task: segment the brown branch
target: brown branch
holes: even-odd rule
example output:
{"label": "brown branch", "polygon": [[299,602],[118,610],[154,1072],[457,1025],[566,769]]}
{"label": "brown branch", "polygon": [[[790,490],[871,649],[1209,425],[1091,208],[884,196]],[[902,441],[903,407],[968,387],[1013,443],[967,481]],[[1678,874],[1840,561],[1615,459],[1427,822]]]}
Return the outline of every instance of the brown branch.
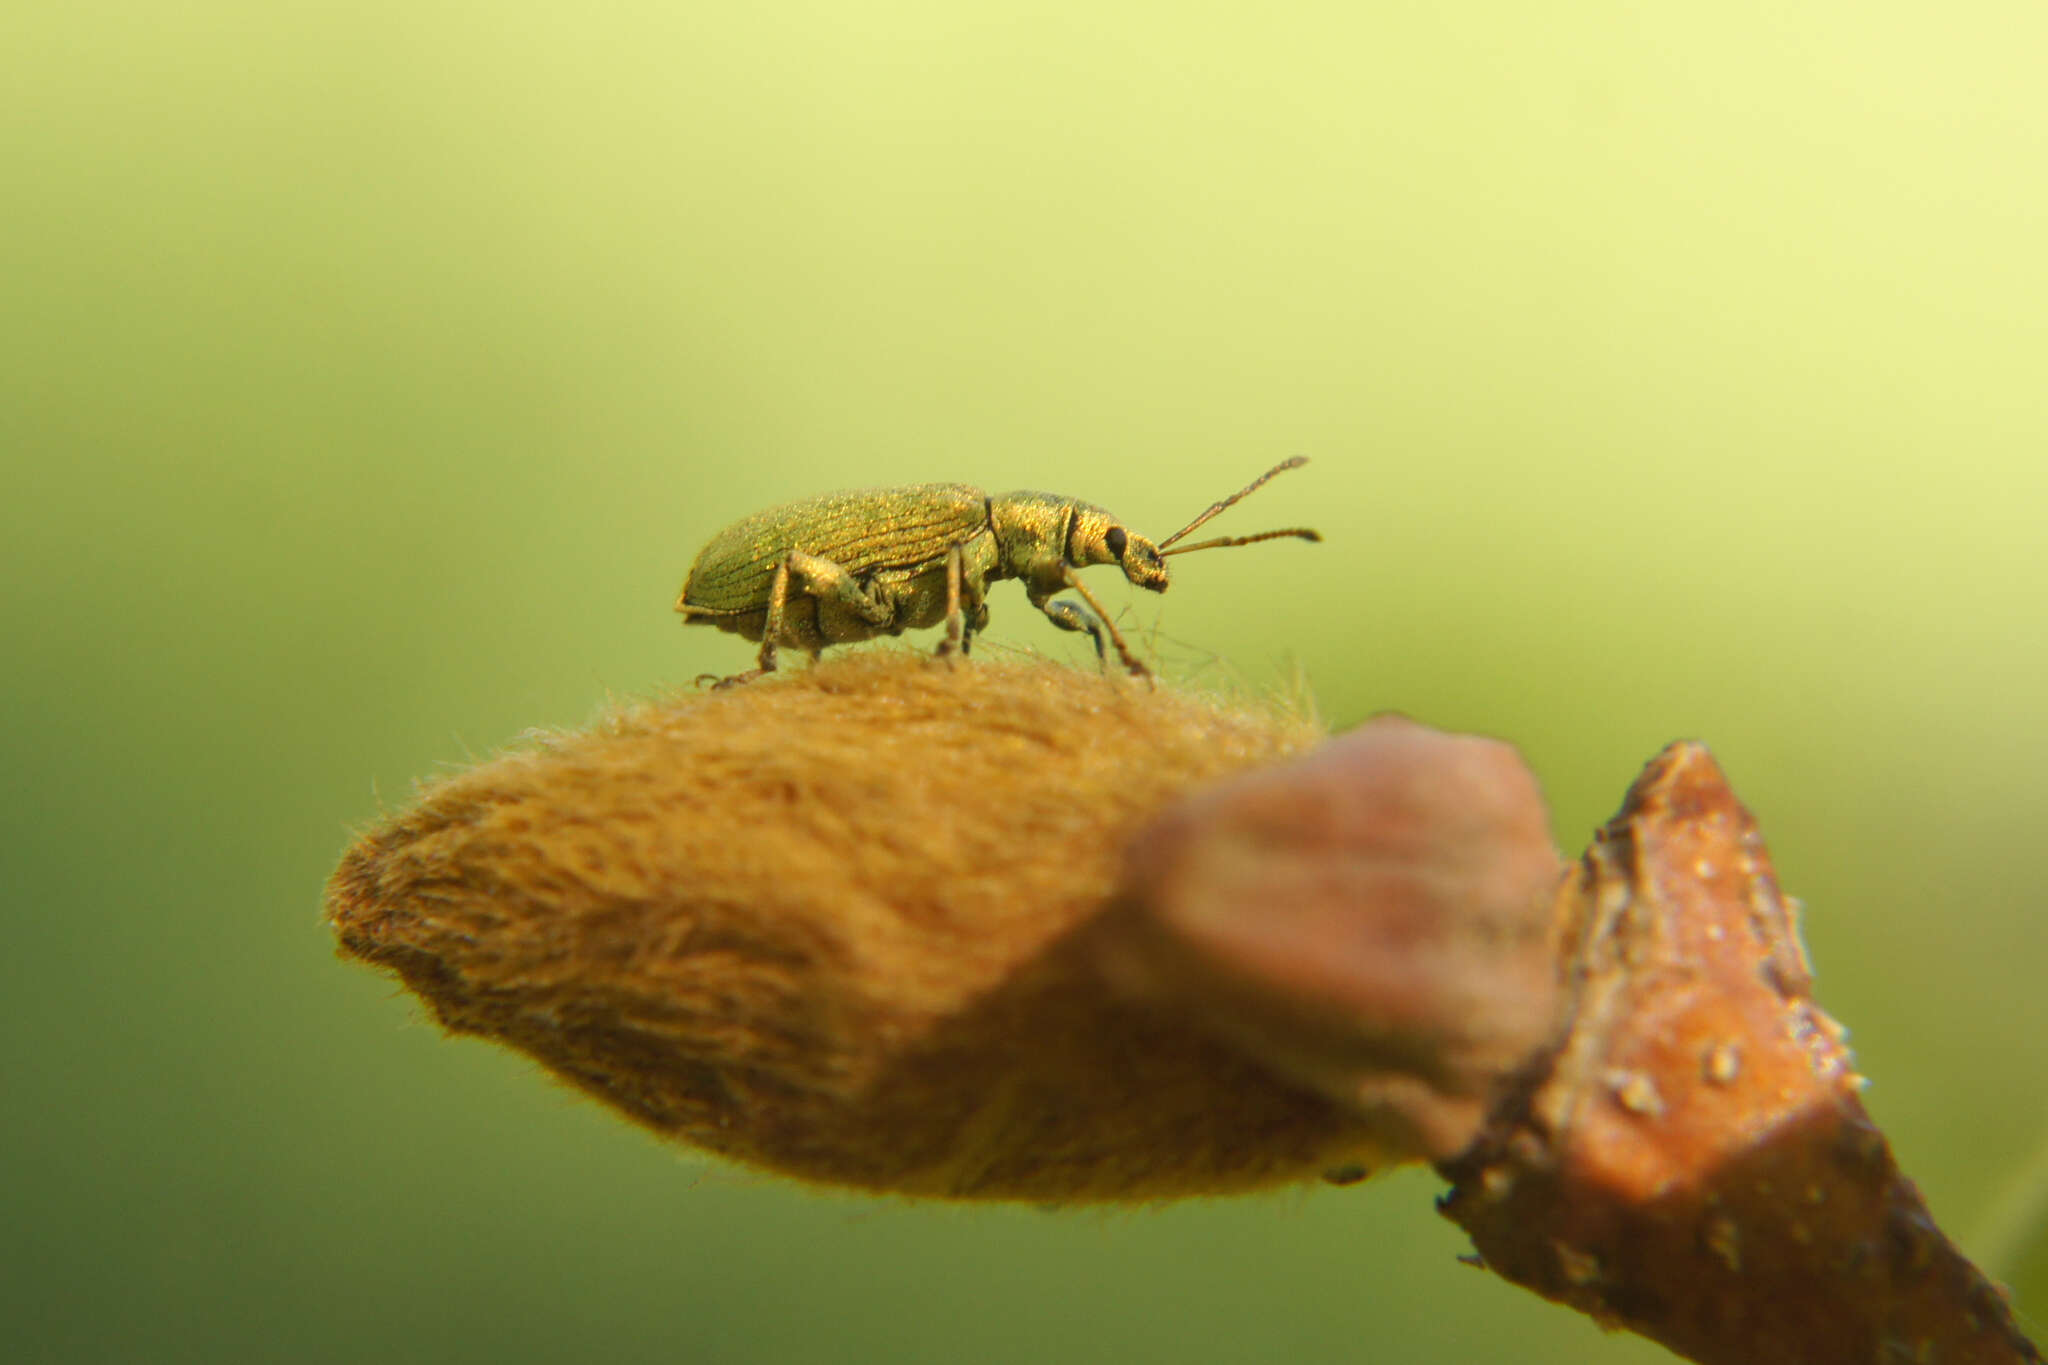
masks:
{"label": "brown branch", "polygon": [[1860,1085],[1838,1027],[1814,1002],[1792,903],[1781,895],[1756,826],[1703,746],[1679,743],[1652,762],[1560,896],[1564,959],[1574,994],[1568,1029],[1545,1074],[1495,1118],[1480,1148],[1446,1167],[1457,1187],[1443,1205],[1498,1273],[1613,1325],[1626,1326],[1705,1363],[2039,1362],[2000,1293],[1944,1238],[1856,1096]]}

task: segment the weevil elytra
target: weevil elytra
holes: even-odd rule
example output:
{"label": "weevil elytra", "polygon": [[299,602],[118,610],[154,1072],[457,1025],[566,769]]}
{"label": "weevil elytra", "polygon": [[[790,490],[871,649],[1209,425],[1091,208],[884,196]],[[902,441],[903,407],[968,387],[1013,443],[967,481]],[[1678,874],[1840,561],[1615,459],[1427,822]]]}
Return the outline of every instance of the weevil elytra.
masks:
{"label": "weevil elytra", "polygon": [[[1210,506],[1175,534],[1154,544],[1098,505],[1030,490],[991,496],[968,484],[936,483],[832,493],[762,511],[724,529],[701,550],[674,605],[686,623],[710,625],[761,643],[757,669],[722,680],[725,687],[775,670],[778,648],[787,645],[816,655],[826,647],[946,623],[938,655],[964,653],[987,621],[986,586],[1001,579],[1021,578],[1031,603],[1062,629],[1087,633],[1105,661],[1105,636],[1132,675],[1148,673],[1076,571],[1097,564],[1117,564],[1131,584],[1156,592],[1166,591],[1168,556],[1283,538],[1322,539],[1313,528],[1288,528],[1179,546],[1177,542],[1278,475],[1308,462],[1301,455],[1278,464],[1240,491]],[[1089,612],[1054,595],[1071,587],[1088,604]]]}

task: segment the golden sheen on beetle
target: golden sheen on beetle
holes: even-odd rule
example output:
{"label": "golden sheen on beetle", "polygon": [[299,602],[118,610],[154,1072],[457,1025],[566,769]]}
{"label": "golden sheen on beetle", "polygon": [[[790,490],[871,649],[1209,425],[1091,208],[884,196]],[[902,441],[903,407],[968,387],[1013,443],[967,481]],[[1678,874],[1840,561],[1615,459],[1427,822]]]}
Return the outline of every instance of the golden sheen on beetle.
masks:
{"label": "golden sheen on beetle", "polygon": [[[1022,491],[992,496],[968,484],[936,483],[830,493],[756,513],[722,530],[697,556],[674,607],[688,624],[707,624],[761,643],[757,668],[722,680],[719,687],[744,682],[775,670],[779,646],[799,648],[815,656],[826,647],[945,623],[939,656],[963,653],[988,620],[987,585],[1003,579],[1022,579],[1030,602],[1062,629],[1087,633],[1106,662],[1105,637],[1132,675],[1148,673],[1076,571],[1094,564],[1117,564],[1131,584],[1162,593],[1169,584],[1166,557],[1205,549],[1241,546],[1279,538],[1322,539],[1313,528],[1290,528],[1179,545],[1183,538],[1278,475],[1308,462],[1299,455],[1277,465],[1236,493],[1213,504],[1164,541],[1152,542],[1097,505],[1042,492]],[[1070,587],[1086,601],[1089,611],[1054,595]]]}

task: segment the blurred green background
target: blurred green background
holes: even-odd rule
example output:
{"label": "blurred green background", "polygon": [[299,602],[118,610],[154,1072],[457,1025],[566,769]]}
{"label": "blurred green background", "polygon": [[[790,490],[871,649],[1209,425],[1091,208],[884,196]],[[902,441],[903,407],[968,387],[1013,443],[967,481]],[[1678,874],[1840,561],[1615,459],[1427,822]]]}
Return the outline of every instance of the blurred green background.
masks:
{"label": "blurred green background", "polygon": [[[2033,2],[1693,6],[1056,4],[235,4],[26,6],[0,26],[0,465],[3,471],[6,1112],[0,1126],[0,1313],[9,1361],[1654,1361],[1665,1356],[1459,1266],[1429,1178],[1115,1215],[920,1206],[804,1192],[673,1153],[486,1044],[445,1042],[386,981],[333,961],[318,895],[348,833],[449,763],[749,656],[731,636],[678,629],[669,602],[699,544],[741,513],[833,487],[940,479],[1071,492],[1160,534],[1286,454],[1314,457],[1217,529],[1315,522],[1329,539],[1182,560],[1172,595],[1138,601],[1110,570],[1091,580],[1181,675],[1270,683],[1301,669],[1334,725],[1386,708],[1516,739],[1543,777],[1572,850],[1667,739],[1708,739],[1763,822],[1788,889],[1805,899],[1822,1003],[1852,1027],[1877,1114],[1944,1224],[1975,1253],[1995,1250],[2037,1332],[2048,1296],[2043,1234],[1997,1230],[2048,1127],[2047,877],[2048,659],[2048,10]],[[992,640],[1081,660],[1083,649],[998,586]]]}

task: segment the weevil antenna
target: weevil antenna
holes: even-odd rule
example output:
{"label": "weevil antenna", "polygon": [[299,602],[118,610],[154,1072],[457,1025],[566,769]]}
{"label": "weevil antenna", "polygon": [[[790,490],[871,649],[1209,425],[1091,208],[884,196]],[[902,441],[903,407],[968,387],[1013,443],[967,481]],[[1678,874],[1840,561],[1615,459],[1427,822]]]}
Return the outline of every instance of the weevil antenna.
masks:
{"label": "weevil antenna", "polygon": [[1280,538],[1296,538],[1319,543],[1322,539],[1319,531],[1312,528],[1286,528],[1245,536],[1216,538],[1160,551],[1162,557],[1187,553],[1205,549],[1247,545]]}
{"label": "weevil antenna", "polygon": [[[1308,457],[1298,455],[1280,463],[1228,498],[1214,503],[1180,530],[1158,543],[1161,553],[1222,512],[1250,495],[1279,474],[1306,465]],[[1226,542],[1206,542],[1199,546],[1191,546],[1172,553],[1183,553],[1196,548],[1209,548]],[[1250,539],[1262,539],[1277,535],[1299,535],[1298,531],[1271,532],[1268,536],[1249,538],[1242,543],[1249,543]]]}

